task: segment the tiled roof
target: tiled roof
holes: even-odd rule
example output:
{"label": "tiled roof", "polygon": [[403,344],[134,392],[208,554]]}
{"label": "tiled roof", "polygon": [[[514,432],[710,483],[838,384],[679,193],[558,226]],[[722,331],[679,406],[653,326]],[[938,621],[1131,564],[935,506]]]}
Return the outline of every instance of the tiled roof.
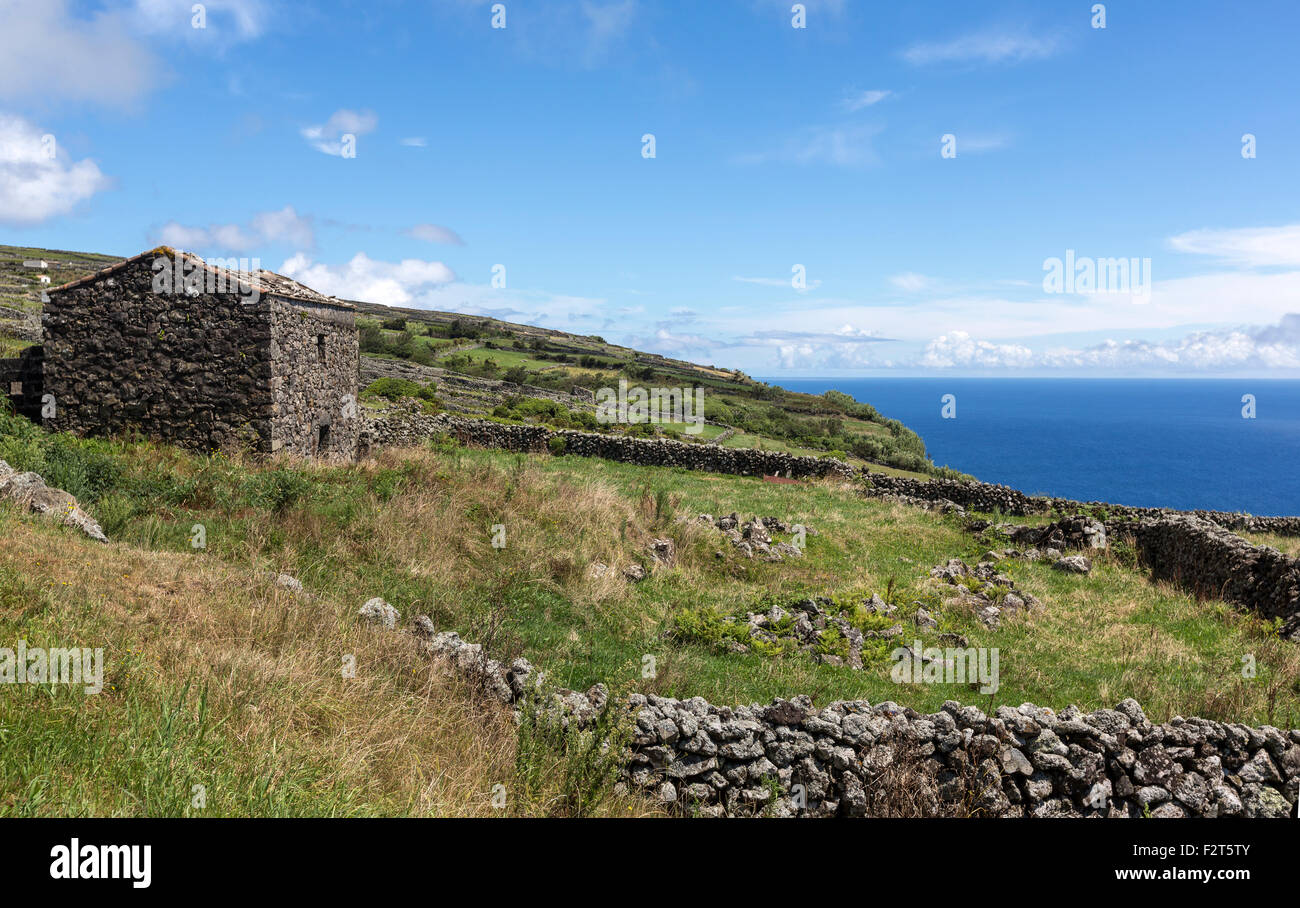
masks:
{"label": "tiled roof", "polygon": [[141,253],[46,292],[56,293],[97,281],[143,259],[165,255],[175,260],[178,256],[183,258],[187,272],[197,269],[201,269],[217,277],[225,287],[236,288],[244,294],[254,291],[258,293],[351,309],[356,308],[350,302],[322,294],[286,276],[262,269],[256,271],[238,272],[211,265],[195,254],[162,246]]}

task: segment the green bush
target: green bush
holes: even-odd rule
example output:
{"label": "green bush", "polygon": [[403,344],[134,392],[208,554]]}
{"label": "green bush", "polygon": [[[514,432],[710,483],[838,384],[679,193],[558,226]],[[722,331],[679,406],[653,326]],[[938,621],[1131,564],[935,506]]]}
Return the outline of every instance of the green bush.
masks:
{"label": "green bush", "polygon": [[362,393],[362,397],[377,397],[395,401],[405,398],[414,398],[424,402],[424,409],[428,412],[437,412],[440,408],[436,395],[436,390],[433,385],[392,377],[385,377],[373,381]]}
{"label": "green bush", "polygon": [[14,414],[6,409],[0,411],[0,457],[16,470],[37,472],[49,486],[63,489],[84,504],[89,504],[123,484],[122,470],[109,442],[78,438],[68,433],[48,434],[25,418]]}
{"label": "green bush", "polygon": [[310,479],[298,471],[286,469],[279,469],[253,474],[245,481],[244,492],[245,496],[252,506],[278,513],[282,513],[297,503],[311,487]]}

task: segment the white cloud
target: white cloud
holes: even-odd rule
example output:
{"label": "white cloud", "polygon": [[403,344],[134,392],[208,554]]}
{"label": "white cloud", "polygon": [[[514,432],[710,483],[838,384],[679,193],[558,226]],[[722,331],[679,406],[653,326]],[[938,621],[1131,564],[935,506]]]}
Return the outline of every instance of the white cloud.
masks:
{"label": "white cloud", "polygon": [[54,101],[88,102],[123,108],[132,106],[159,82],[157,61],[150,49],[136,38],[130,16],[122,11],[101,10],[82,20],[70,14],[67,0],[3,0],[0,4],[0,97],[31,103]]}
{"label": "white cloud", "polygon": [[669,329],[660,327],[652,334],[629,338],[628,343],[636,349],[673,357],[685,358],[693,355],[704,354],[716,349],[720,346],[718,342],[700,335],[674,333]]}
{"label": "white cloud", "polygon": [[841,103],[841,107],[851,113],[874,105],[891,96],[893,92],[889,90],[868,90],[860,92],[856,92],[846,97]]}
{"label": "white cloud", "polygon": [[1154,343],[1141,340],[1107,341],[1082,349],[1050,349],[1040,358],[1043,365],[1056,368],[1120,369],[1147,369],[1174,368],[1179,371],[1208,372],[1231,370],[1257,370],[1300,369],[1300,314],[1285,315],[1275,326],[1194,332],[1171,342]]}
{"label": "white cloud", "polygon": [[915,272],[904,272],[890,277],[889,281],[897,288],[906,292],[913,293],[931,289],[935,284],[934,279]]}
{"label": "white cloud", "polygon": [[301,129],[300,133],[312,147],[323,153],[335,156],[342,156],[342,137],[347,134],[359,136],[372,132],[378,124],[378,116],[370,110],[355,111],[347,109],[339,109],[333,113],[325,124],[308,126]]}
{"label": "white cloud", "polygon": [[929,341],[917,365],[930,369],[1021,370],[1025,369],[1078,371],[1211,373],[1225,371],[1300,370],[1300,314],[1290,313],[1275,325],[1192,332],[1173,340],[1157,342],[1135,339],[1109,339],[1081,348],[1055,346],[1037,353],[1021,343],[993,343],[972,338],[966,331],[954,331]]}
{"label": "white cloud", "polygon": [[[36,224],[71,211],[75,206],[108,186],[109,182],[95,162],[89,159],[73,162],[59,150],[57,140],[51,146],[43,133],[33,124],[16,115],[0,114],[0,220],[12,224]],[[49,151],[52,147],[55,153],[52,158]]]}
{"label": "white cloud", "polygon": [[538,290],[493,288],[488,284],[464,283],[445,263],[416,259],[388,262],[371,258],[364,252],[358,252],[351,260],[340,264],[316,263],[306,254],[298,253],[286,260],[279,270],[284,274],[318,291],[342,298],[408,308],[464,313],[586,334],[598,333],[612,326],[609,300],[550,293]]}
{"label": "white cloud", "polygon": [[1228,229],[1203,229],[1190,231],[1171,237],[1168,242],[1171,248],[1179,252],[1216,257],[1224,262],[1247,268],[1278,266],[1285,267],[1300,267],[1300,223],[1275,227]]}
{"label": "white cloud", "polygon": [[178,224],[175,220],[168,222],[157,233],[157,240],[162,243],[184,249],[199,252],[214,250],[242,252],[250,251],[266,245],[283,244],[298,249],[310,249],[315,247],[314,221],[312,217],[299,215],[291,205],[279,210],[257,213],[247,225],[231,224],[217,224],[204,227]]}
{"label": "white cloud", "polygon": [[457,280],[455,273],[441,262],[407,259],[394,263],[373,259],[359,251],[349,262],[337,265],[315,263],[303,253],[295,254],[281,266],[281,273],[323,293],[336,297],[402,307],[411,306],[421,292]]}
{"label": "white cloud", "polygon": [[987,31],[957,38],[947,42],[919,43],[909,47],[901,54],[907,62],[917,65],[940,63],[1016,63],[1050,57],[1058,50],[1056,39],[1045,37],[1036,37],[1021,33]]}
{"label": "white cloud", "polygon": [[1023,368],[1034,364],[1033,350],[1019,344],[997,344],[971,337],[967,332],[958,330],[935,338],[928,343],[920,360],[921,367],[934,369],[961,368]]}
{"label": "white cloud", "polygon": [[424,223],[415,225],[405,232],[408,236],[428,242],[461,246],[465,245],[461,237],[449,228],[437,225]]}
{"label": "white cloud", "polygon": [[401,145],[409,147],[417,147],[422,148],[427,147],[428,143],[426,137],[405,137],[400,140]]}

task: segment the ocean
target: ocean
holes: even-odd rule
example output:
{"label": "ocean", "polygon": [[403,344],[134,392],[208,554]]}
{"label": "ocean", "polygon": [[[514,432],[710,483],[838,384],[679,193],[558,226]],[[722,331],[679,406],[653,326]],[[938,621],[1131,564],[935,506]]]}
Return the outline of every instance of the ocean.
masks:
{"label": "ocean", "polygon": [[[1029,493],[1143,506],[1242,511],[1258,515],[1300,515],[1300,380],[1212,379],[1214,380],[862,378],[792,379],[764,379],[794,391],[820,393],[833,388],[876,407],[883,415],[898,419],[921,435],[933,462]],[[955,396],[955,418],[944,418],[942,397]],[[1254,396],[1255,418],[1243,418],[1243,395]]]}

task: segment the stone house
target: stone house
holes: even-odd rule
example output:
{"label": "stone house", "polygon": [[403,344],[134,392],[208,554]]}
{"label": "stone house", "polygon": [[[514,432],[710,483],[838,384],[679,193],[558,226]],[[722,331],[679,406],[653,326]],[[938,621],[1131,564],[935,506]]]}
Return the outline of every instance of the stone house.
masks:
{"label": "stone house", "polygon": [[54,411],[44,421],[51,429],[98,435],[136,429],[147,436],[197,450],[247,449],[266,454],[281,453],[351,459],[356,455],[360,418],[358,402],[359,346],[354,307],[273,272],[206,262],[197,256],[161,246],[49,291],[43,314],[43,392]]}

